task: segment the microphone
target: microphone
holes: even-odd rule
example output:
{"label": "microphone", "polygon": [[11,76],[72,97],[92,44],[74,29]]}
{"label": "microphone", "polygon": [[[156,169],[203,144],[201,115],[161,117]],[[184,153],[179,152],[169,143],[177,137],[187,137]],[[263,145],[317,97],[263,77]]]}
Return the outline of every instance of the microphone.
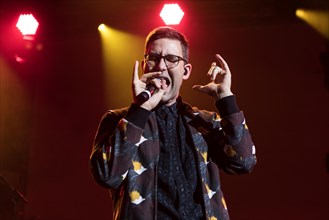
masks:
{"label": "microphone", "polygon": [[156,88],[154,84],[148,84],[145,89],[145,90],[140,93],[136,98],[138,104],[143,104],[145,102],[153,95],[157,88]]}

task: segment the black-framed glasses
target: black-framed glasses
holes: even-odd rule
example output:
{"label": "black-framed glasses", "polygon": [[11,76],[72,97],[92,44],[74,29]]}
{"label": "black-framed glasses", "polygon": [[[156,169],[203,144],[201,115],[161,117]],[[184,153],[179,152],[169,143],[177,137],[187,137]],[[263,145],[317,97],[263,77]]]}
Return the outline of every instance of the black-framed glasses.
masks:
{"label": "black-framed glasses", "polygon": [[160,63],[161,59],[164,58],[165,64],[167,68],[167,69],[171,69],[177,66],[178,64],[181,60],[187,63],[187,62],[188,61],[181,57],[176,55],[168,54],[163,56],[158,54],[146,54],[145,56],[144,54],[144,59],[147,65],[151,68],[152,68],[156,66]]}

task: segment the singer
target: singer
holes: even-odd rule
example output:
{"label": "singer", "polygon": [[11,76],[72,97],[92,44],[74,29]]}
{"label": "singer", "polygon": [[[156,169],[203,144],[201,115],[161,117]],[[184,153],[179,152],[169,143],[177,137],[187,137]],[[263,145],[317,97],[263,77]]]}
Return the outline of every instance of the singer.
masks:
{"label": "singer", "polygon": [[231,72],[225,60],[217,53],[206,75],[210,79],[207,85],[194,85],[193,89],[211,97],[215,102],[218,112],[210,112],[193,107],[184,102],[180,94],[181,84],[190,77],[192,70],[192,65],[189,61],[189,45],[185,36],[180,32],[170,27],[159,27],[150,32],[146,39],[144,60],[141,62],[142,74],[138,73],[139,61],[135,62],[132,75],[132,91],[134,99],[131,105],[122,109],[110,110],[104,114],[97,130],[90,158],[90,168],[96,182],[110,190],[113,201],[113,220],[205,220],[211,219],[224,220],[229,220],[229,214],[221,187],[219,173],[220,169],[229,174],[239,174],[251,172],[256,163],[255,148],[242,111],[238,107],[235,96],[231,90]]}

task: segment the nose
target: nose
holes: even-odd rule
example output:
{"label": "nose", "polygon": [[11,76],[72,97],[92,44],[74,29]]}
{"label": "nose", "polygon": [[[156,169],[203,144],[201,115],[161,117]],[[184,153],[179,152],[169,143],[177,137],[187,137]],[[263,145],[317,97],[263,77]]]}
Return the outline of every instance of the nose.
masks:
{"label": "nose", "polygon": [[163,56],[159,61],[159,63],[157,65],[158,70],[161,71],[165,71],[167,68],[167,66],[165,62],[165,58]]}

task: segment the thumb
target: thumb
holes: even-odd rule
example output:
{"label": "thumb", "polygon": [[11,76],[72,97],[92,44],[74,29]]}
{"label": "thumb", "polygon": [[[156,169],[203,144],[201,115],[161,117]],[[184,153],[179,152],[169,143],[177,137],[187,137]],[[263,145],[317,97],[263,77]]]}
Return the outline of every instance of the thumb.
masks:
{"label": "thumb", "polygon": [[209,95],[216,98],[218,96],[216,91],[215,91],[209,84],[204,86],[200,85],[196,85],[192,87],[193,89],[205,94]]}
{"label": "thumb", "polygon": [[206,93],[206,89],[205,86],[199,85],[195,85],[191,88],[200,92]]}
{"label": "thumb", "polygon": [[159,100],[159,102],[164,94],[164,90],[160,88],[150,97],[150,99]]}

